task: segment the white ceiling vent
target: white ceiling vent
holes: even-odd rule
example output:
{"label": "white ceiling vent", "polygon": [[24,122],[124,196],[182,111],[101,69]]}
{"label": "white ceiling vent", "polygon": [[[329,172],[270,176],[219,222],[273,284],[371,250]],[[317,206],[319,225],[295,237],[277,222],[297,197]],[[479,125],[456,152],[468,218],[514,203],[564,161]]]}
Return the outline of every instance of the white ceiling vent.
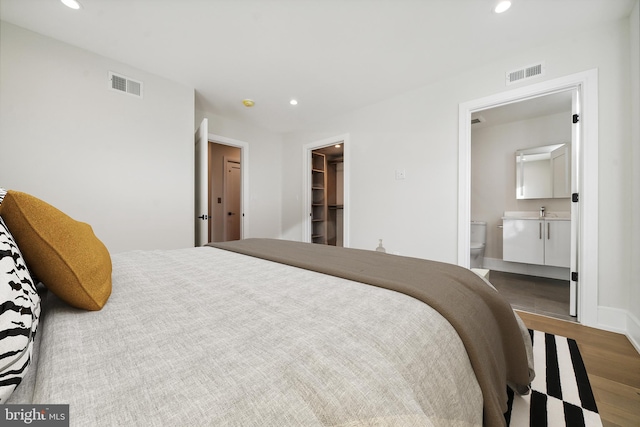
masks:
{"label": "white ceiling vent", "polygon": [[109,81],[110,89],[116,91],[126,93],[133,96],[142,97],[142,90],[143,86],[142,82],[137,81],[121,75],[109,71]]}
{"label": "white ceiling vent", "polygon": [[543,61],[541,63],[530,65],[516,70],[510,71],[506,73],[506,85],[508,85],[524,80],[543,75],[545,74],[545,65]]}

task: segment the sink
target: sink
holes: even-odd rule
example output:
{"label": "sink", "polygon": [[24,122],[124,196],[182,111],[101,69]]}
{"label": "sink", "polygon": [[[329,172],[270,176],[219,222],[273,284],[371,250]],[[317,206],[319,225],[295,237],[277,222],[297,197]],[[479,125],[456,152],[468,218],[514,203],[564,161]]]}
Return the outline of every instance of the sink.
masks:
{"label": "sink", "polygon": [[535,211],[505,211],[504,214],[503,219],[540,219],[539,212]]}
{"label": "sink", "polygon": [[[536,220],[541,219],[538,211],[505,211],[502,219],[527,219]],[[559,212],[546,212],[544,218],[554,220],[570,220],[570,212],[565,212],[561,211]]]}

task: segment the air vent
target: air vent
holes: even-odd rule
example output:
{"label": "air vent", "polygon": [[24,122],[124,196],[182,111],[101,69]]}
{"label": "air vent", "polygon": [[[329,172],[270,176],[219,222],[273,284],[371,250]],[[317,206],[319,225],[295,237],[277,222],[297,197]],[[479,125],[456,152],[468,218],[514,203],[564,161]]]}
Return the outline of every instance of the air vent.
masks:
{"label": "air vent", "polygon": [[482,123],[486,121],[486,120],[483,116],[479,115],[476,116],[471,118],[471,123],[472,125]]}
{"label": "air vent", "polygon": [[133,96],[142,97],[142,82],[136,81],[125,76],[116,74],[112,72],[109,72],[109,81],[110,89],[116,91],[122,92]]}
{"label": "air vent", "polygon": [[508,85],[524,80],[543,75],[545,74],[545,66],[544,62],[536,64],[527,66],[516,70],[510,71],[506,73],[506,85]]}

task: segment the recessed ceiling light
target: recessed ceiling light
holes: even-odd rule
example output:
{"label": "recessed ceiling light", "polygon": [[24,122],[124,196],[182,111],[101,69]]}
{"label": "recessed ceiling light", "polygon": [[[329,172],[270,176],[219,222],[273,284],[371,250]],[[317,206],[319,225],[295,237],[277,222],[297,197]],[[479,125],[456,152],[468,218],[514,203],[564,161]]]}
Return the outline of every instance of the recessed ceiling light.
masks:
{"label": "recessed ceiling light", "polygon": [[81,8],[81,4],[76,0],[61,0],[61,2],[69,8],[77,10]]}
{"label": "recessed ceiling light", "polygon": [[502,13],[508,10],[511,6],[511,1],[501,1],[495,6],[494,11],[496,13]]}
{"label": "recessed ceiling light", "polygon": [[297,105],[298,103],[299,102],[295,99],[291,99],[289,103],[291,104],[289,105]]}
{"label": "recessed ceiling light", "polygon": [[256,104],[255,103],[253,100],[249,99],[244,99],[242,102],[245,107],[252,107]]}
{"label": "recessed ceiling light", "polygon": [[334,145],[335,148],[339,148],[342,146],[339,144]]}

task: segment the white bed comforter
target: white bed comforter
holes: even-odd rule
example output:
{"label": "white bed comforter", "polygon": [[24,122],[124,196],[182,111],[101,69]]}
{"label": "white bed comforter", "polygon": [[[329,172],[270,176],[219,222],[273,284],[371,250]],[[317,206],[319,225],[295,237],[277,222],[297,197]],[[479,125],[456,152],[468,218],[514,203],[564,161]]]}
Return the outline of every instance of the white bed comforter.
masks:
{"label": "white bed comforter", "polygon": [[17,389],[15,402],[70,404],[71,426],[448,426],[482,426],[482,396],[465,350],[454,329],[440,314],[421,302],[400,293],[213,248],[192,248],[172,251],[142,251],[113,255],[113,289],[111,298],[100,312],[87,312],[71,308],[49,294],[40,330],[41,338],[39,360],[29,379]]}

